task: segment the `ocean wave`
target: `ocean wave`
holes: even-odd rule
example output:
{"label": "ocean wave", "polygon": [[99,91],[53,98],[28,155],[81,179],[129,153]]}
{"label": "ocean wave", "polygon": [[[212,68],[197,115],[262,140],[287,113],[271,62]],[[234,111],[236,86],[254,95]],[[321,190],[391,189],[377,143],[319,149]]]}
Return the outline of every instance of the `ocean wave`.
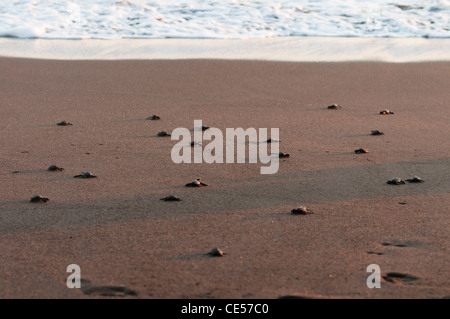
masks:
{"label": "ocean wave", "polygon": [[58,2],[39,0],[21,0],[0,2],[0,37],[58,39],[184,38],[212,38],[231,39],[296,36],[369,37],[411,37],[450,38],[450,0],[422,1],[413,0],[400,2],[390,1],[350,1],[346,0],[328,1],[270,1],[266,0],[252,1],[238,1],[234,0],[214,1],[188,0],[184,2],[169,0],[127,0],[77,0]]}

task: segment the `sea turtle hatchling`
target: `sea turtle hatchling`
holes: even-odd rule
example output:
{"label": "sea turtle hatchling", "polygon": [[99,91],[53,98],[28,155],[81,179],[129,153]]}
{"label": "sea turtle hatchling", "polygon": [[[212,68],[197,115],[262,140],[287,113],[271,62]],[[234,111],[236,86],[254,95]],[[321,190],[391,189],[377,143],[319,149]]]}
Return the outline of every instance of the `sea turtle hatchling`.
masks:
{"label": "sea turtle hatchling", "polygon": [[168,201],[182,201],[179,197],[172,195],[168,195],[170,196],[167,196],[163,198],[159,199],[161,200]]}
{"label": "sea turtle hatchling", "polygon": [[75,174],[74,178],[94,178],[98,177],[89,172],[82,172],[82,174],[76,175]]}
{"label": "sea turtle hatchling", "polygon": [[280,141],[270,138],[265,141],[267,143],[273,143],[280,142]]}
{"label": "sea turtle hatchling", "polygon": [[335,109],[339,109],[343,108],[339,105],[337,104],[333,104],[331,105],[326,108],[331,109],[337,110]]}
{"label": "sea turtle hatchling", "polygon": [[216,257],[222,257],[225,253],[221,250],[218,248],[214,248],[209,252],[205,254]]}
{"label": "sea turtle hatchling", "polygon": [[160,117],[156,115],[153,115],[149,117],[148,116],[147,120],[160,120]]}
{"label": "sea turtle hatchling", "polygon": [[285,158],[290,157],[290,154],[282,152],[279,152],[278,155],[279,158]]}
{"label": "sea turtle hatchling", "polygon": [[406,179],[406,181],[408,181],[410,183],[421,183],[425,181],[423,180],[418,176],[415,176],[409,179]]}
{"label": "sea turtle hatchling", "polygon": [[395,113],[387,109],[385,109],[379,112],[381,113],[378,114],[384,115],[388,115],[393,114]]}
{"label": "sea turtle hatchling", "polygon": [[61,167],[59,167],[56,165],[52,165],[48,167],[48,171],[61,171],[65,169]]}
{"label": "sea turtle hatchling", "polygon": [[171,134],[165,131],[161,131],[157,133],[158,134],[156,135],[160,137],[171,136]]}
{"label": "sea turtle hatchling", "polygon": [[367,148],[362,147],[353,151],[357,154],[367,153],[369,152]]}
{"label": "sea turtle hatchling", "polygon": [[383,135],[385,134],[381,131],[377,130],[372,130],[370,135]]}
{"label": "sea turtle hatchling", "polygon": [[44,203],[48,201],[49,201],[49,199],[40,195],[35,195],[31,198],[30,202],[38,203],[39,202],[44,202]]}
{"label": "sea turtle hatchling", "polygon": [[194,180],[189,183],[188,183],[184,186],[189,187],[196,187],[207,186],[207,184],[201,182],[201,178],[197,178],[199,179]]}
{"label": "sea turtle hatchling", "polygon": [[190,144],[191,147],[198,146],[202,146],[202,143],[196,141],[192,141]]}
{"label": "sea turtle hatchling", "polygon": [[300,207],[292,209],[291,212],[292,213],[298,215],[314,214],[313,213],[313,211],[304,206],[300,206]]}
{"label": "sea turtle hatchling", "polygon": [[67,121],[62,121],[56,124],[59,126],[66,126],[73,125],[73,124]]}
{"label": "sea turtle hatchling", "polygon": [[400,178],[397,177],[387,181],[387,184],[396,185],[406,184],[405,183],[405,181],[404,181]]}

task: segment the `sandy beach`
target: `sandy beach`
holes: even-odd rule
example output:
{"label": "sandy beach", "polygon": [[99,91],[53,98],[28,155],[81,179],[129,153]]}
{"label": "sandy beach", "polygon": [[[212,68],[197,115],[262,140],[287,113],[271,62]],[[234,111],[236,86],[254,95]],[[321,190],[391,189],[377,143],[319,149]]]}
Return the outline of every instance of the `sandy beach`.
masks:
{"label": "sandy beach", "polygon": [[[276,299],[288,296],[319,298],[448,298],[450,294],[450,189],[449,62],[407,63],[350,62],[320,63],[205,60],[178,60],[68,61],[0,58],[0,145],[0,252],[1,298],[194,298]],[[159,131],[170,131],[182,127],[193,130],[194,120],[202,120],[204,125],[219,128],[280,128],[279,150],[290,154],[290,158],[280,159],[278,174],[260,175],[261,163],[205,164],[173,164],[171,150],[176,141],[156,136]],[[81,267],[82,289],[68,289],[66,267],[75,263]],[[366,284],[369,264],[379,264],[383,278],[380,288],[369,289]],[[406,179],[418,175],[426,182],[388,185],[387,181],[395,177]],[[289,212],[299,206],[308,206],[315,214],[295,216]],[[201,177],[208,187],[188,188],[184,184]],[[222,258],[204,255],[215,246],[227,253]],[[98,176],[94,179],[77,179],[72,176],[88,170]],[[31,203],[30,199],[36,193],[51,199],[46,203]],[[159,199],[171,194],[179,196],[183,201],[166,202]],[[63,167],[63,171],[50,172],[46,169],[53,164]],[[368,154],[354,154],[359,147],[368,147]],[[394,111],[394,115],[379,115],[384,108]],[[332,103],[342,105],[340,110],[326,109]],[[382,130],[383,136],[370,136],[371,130]],[[154,113],[162,118],[157,121],[145,120]],[[55,125],[64,120],[71,122],[72,126]]]}

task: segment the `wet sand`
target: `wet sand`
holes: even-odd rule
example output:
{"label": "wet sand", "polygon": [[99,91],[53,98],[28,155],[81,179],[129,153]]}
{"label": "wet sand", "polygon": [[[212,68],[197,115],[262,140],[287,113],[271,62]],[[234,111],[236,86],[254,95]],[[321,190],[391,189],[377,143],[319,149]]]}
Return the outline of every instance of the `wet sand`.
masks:
{"label": "wet sand", "polygon": [[[287,296],[322,298],[442,298],[450,296],[449,254],[450,160],[448,92],[450,63],[301,63],[201,60],[151,61],[61,61],[0,58],[0,99],[0,142],[0,204],[1,298],[110,298],[195,298],[276,298]],[[220,128],[280,128],[280,150],[291,155],[281,160],[278,174],[260,175],[261,163],[229,164],[174,164],[170,156],[175,140],[155,136],[160,131],[184,127],[190,129],[200,118],[204,125]],[[81,269],[82,289],[69,289],[65,284],[68,264],[78,264]],[[380,289],[369,289],[366,284],[369,264],[378,264],[384,277]],[[415,175],[422,177],[426,183],[393,186],[385,183],[396,176],[406,179]],[[315,214],[302,216],[290,214],[291,209],[306,204]],[[208,187],[186,188],[185,184],[200,176]],[[221,248],[227,255],[215,258],[204,255],[214,247]],[[50,198],[48,203],[29,203],[35,193]],[[93,179],[78,179],[72,177],[88,170],[99,177]],[[179,202],[166,202],[159,199],[173,193],[183,199]],[[46,169],[53,164],[63,167],[63,171],[50,172]],[[368,154],[354,154],[359,147],[368,147]],[[327,110],[333,102],[343,106],[341,110]],[[410,276],[390,279],[388,273],[399,273]],[[371,136],[370,132],[377,129],[385,132],[383,136]],[[380,110],[388,108],[395,115],[379,115]],[[154,113],[162,118],[158,121],[145,120]],[[62,120],[70,121],[74,126],[56,126]]]}

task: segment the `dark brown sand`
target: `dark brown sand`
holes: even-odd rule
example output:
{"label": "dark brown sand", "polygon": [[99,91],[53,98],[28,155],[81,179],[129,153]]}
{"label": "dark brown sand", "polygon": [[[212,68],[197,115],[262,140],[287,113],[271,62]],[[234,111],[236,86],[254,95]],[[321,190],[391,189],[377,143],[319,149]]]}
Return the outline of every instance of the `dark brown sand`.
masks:
{"label": "dark brown sand", "polygon": [[[109,293],[132,298],[276,298],[287,296],[322,298],[442,298],[450,296],[450,152],[449,63],[388,64],[384,63],[297,63],[193,60],[181,61],[67,61],[0,59],[0,165],[0,265],[0,298],[106,298]],[[261,164],[173,164],[170,155],[174,140],[156,137],[158,131],[171,131],[178,127],[193,128],[195,118],[203,121],[203,125],[220,128],[280,128],[280,150],[291,155],[282,161],[276,175],[260,175]],[[383,275],[394,272],[414,276],[417,280],[383,280],[380,289],[368,289],[366,267],[378,263]],[[82,289],[68,289],[65,283],[69,263],[81,266]],[[394,186],[385,183],[395,177],[406,179],[415,175],[422,177],[426,183]],[[304,216],[290,214],[291,209],[304,204],[315,213]],[[187,188],[185,184],[200,177],[209,187]],[[222,258],[203,255],[215,246],[227,253]],[[72,178],[87,170],[98,176],[95,180]],[[50,198],[48,203],[29,203],[35,193]],[[180,202],[166,202],[158,199],[172,194],[182,197]],[[46,169],[53,164],[63,167],[64,171],[50,172]],[[354,154],[359,147],[368,147],[368,154]],[[395,115],[378,115],[382,109],[390,109]],[[372,130],[383,130],[384,136],[370,136]],[[342,105],[340,110],[327,110],[332,103]],[[74,126],[56,126],[62,120],[70,121]],[[144,120],[154,114],[161,116],[159,121]]]}

